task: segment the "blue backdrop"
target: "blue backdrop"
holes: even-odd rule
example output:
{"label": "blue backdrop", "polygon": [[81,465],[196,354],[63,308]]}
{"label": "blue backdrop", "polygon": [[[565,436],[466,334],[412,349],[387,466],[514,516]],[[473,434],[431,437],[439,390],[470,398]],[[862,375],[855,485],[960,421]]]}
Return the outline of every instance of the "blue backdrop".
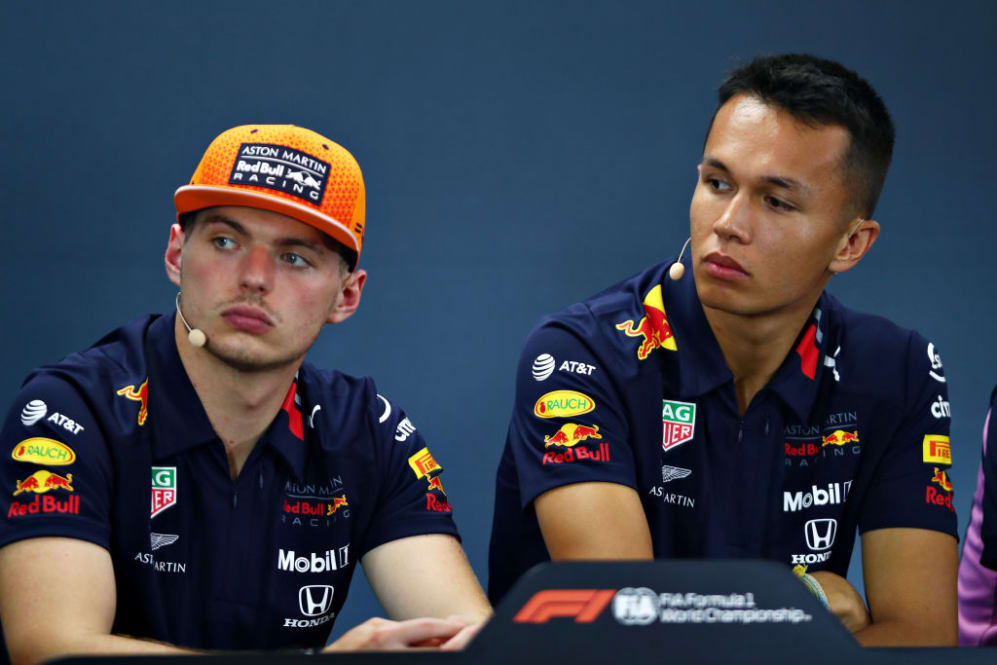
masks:
{"label": "blue backdrop", "polygon": [[[994,120],[995,2],[735,2],[426,1],[8,2],[0,4],[3,106],[0,194],[5,235],[0,401],[8,403],[28,370],[90,344],[108,330],[143,312],[170,310],[175,293],[162,268],[175,188],[188,179],[209,139],[228,126],[259,122],[291,122],[323,132],[351,150],[365,169],[368,231],[362,265],[371,273],[363,303],[354,319],[325,332],[309,356],[313,363],[376,377],[380,390],[407,410],[447,469],[446,484],[472,565],[485,582],[494,472],[503,444],[519,347],[539,315],[565,306],[676,252],[687,235],[689,199],[717,85],[726,70],[756,54],[802,50],[838,60],[862,73],[881,92],[896,120],[899,144],[878,213],[883,235],[862,266],[831,281],[831,290],[853,307],[877,312],[930,337],[941,351],[951,391],[956,502],[964,531],[978,463],[980,432],[997,361],[988,341],[997,322],[990,288],[996,235],[990,222],[997,137]],[[364,584],[356,583],[336,633],[379,610]]]}

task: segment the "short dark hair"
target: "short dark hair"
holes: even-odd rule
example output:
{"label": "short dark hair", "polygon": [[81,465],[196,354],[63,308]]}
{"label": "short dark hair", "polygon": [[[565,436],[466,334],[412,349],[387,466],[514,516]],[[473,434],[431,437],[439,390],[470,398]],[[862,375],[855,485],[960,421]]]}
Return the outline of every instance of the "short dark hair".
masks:
{"label": "short dark hair", "polygon": [[[355,266],[358,258],[356,253],[343,245],[326,234],[322,233],[323,240],[326,246],[337,254],[340,262],[340,274],[346,274],[352,271],[351,267]],[[177,218],[177,222],[185,235],[185,242],[192,231],[200,213],[209,209],[203,208],[201,209],[179,214]]]}
{"label": "short dark hair", "polygon": [[891,161],[895,135],[894,125],[885,104],[869,83],[853,71],[835,62],[805,54],[787,54],[758,58],[732,71],[719,87],[717,111],[734,96],[746,94],[786,111],[798,120],[809,125],[839,125],[850,131],[850,142],[845,158],[846,175],[864,217],[870,218],[874,211]]}

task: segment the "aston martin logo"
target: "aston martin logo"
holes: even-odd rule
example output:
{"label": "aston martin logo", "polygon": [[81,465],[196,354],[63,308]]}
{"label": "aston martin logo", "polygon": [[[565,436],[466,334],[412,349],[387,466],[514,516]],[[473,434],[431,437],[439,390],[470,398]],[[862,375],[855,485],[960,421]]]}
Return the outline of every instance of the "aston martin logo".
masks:
{"label": "aston martin logo", "polygon": [[684,478],[691,475],[692,471],[689,469],[667,465],[662,465],[662,482],[665,483],[675,480]]}
{"label": "aston martin logo", "polygon": [[155,551],[163,547],[173,544],[179,539],[179,535],[173,534],[166,534],[150,532],[150,541],[151,550]]}

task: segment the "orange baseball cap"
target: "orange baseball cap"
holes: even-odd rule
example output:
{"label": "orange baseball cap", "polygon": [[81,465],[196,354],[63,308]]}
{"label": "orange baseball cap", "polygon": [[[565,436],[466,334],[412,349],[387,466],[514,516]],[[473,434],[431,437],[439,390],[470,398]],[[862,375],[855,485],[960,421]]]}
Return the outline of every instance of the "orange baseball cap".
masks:
{"label": "orange baseball cap", "polygon": [[310,130],[292,125],[243,125],[225,131],[211,142],[188,184],[176,189],[174,200],[178,215],[213,206],[243,206],[268,210],[289,216],[312,226],[336,240],[353,253],[350,269],[354,269],[362,247],[365,218],[365,189],[359,165],[350,153],[340,145]]}

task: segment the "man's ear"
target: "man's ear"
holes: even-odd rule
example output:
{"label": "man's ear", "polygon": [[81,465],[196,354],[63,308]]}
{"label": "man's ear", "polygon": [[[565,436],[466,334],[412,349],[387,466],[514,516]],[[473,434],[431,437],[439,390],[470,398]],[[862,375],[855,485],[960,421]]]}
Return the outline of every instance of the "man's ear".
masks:
{"label": "man's ear", "polygon": [[365,270],[357,269],[347,277],[343,285],[339,300],[334,307],[327,320],[328,323],[339,323],[350,317],[356,310],[360,303],[362,291],[366,281],[367,275]]}
{"label": "man's ear", "polygon": [[880,234],[880,226],[877,221],[860,219],[849,225],[849,231],[841,237],[836,253],[828,267],[829,271],[836,274],[844,272],[852,268],[862,259],[872,246]]}
{"label": "man's ear", "polygon": [[185,235],[179,224],[172,224],[170,231],[170,235],[164,258],[165,266],[168,277],[172,283],[179,287],[182,258],[182,249],[185,239]]}

